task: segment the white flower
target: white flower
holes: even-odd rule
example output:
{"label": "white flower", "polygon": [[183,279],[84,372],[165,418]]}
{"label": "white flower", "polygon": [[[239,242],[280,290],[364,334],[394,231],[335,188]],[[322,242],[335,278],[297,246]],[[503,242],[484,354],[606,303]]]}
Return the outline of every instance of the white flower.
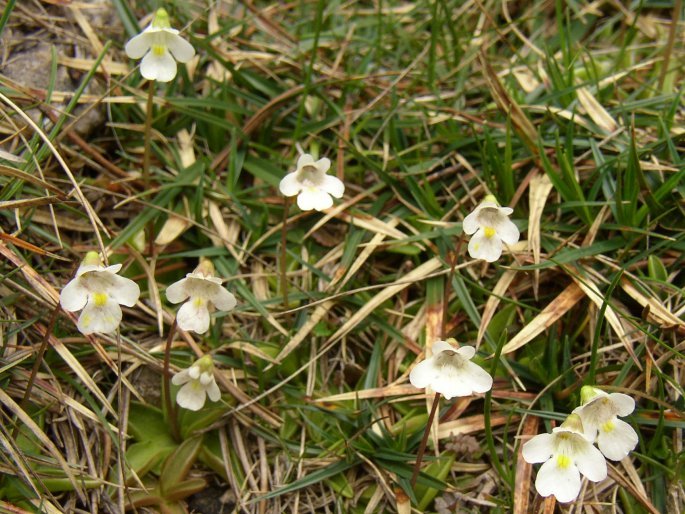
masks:
{"label": "white flower", "polygon": [[315,209],[319,211],[330,208],[333,204],[332,196],[339,199],[343,196],[345,188],[343,182],[334,176],[325,174],[330,169],[331,161],[325,157],[315,162],[311,155],[303,153],[298,160],[296,170],[288,174],[280,181],[279,188],[281,193],[288,197],[297,195],[297,203],[300,209],[304,211]]}
{"label": "white flower", "polygon": [[205,355],[194,363],[191,367],[176,374],[172,379],[172,384],[182,386],[178,392],[176,398],[178,405],[189,410],[198,411],[204,406],[207,395],[211,401],[219,401],[221,397],[221,393],[213,374],[213,362],[210,355]]}
{"label": "white flower", "polygon": [[522,454],[525,460],[530,463],[544,463],[539,470],[536,478],[535,485],[539,494],[545,497],[553,494],[558,501],[564,503],[572,501],[577,498],[581,486],[580,473],[595,483],[605,479],[607,475],[607,468],[606,461],[602,453],[587,440],[583,433],[582,423],[579,416],[572,413],[561,426],[553,429],[553,433],[541,434],[534,437],[522,446]]}
{"label": "white flower", "polygon": [[136,304],[140,294],[139,286],[133,281],[117,275],[121,268],[121,264],[104,267],[98,252],[91,251],[87,253],[75,276],[62,290],[60,294],[60,303],[64,310],[71,312],[83,309],[77,324],[79,331],[85,335],[93,333],[110,333],[116,331],[122,318],[120,304],[130,307]]}
{"label": "white flower", "polygon": [[188,273],[186,277],[169,286],[166,291],[166,296],[171,303],[178,303],[188,300],[180,308],[176,317],[179,327],[184,330],[191,331],[201,334],[209,330],[210,320],[210,308],[215,307],[222,311],[228,311],[233,309],[237,303],[235,297],[221,285],[222,279],[214,276],[214,267],[210,260],[203,260],[193,273]]}
{"label": "white flower", "polygon": [[499,206],[494,196],[488,195],[463,221],[463,230],[467,235],[476,234],[469,240],[468,251],[471,257],[475,259],[483,259],[489,262],[494,262],[501,256],[503,243],[514,244],[519,240],[520,234],[515,224],[509,219],[509,215],[513,212],[512,208]]}
{"label": "white flower", "polygon": [[162,82],[169,82],[176,76],[177,70],[176,61],[184,63],[189,61],[195,54],[193,46],[180,36],[178,30],[170,28],[169,17],[165,9],[158,9],[152,22],[142,33],[129,40],[125,46],[125,52],[131,59],[139,59],[143,57],[140,68],[142,76],[149,80],[156,80]]}
{"label": "white flower", "polygon": [[[482,393],[491,389],[493,382],[492,377],[479,366],[469,360],[475,355],[475,348],[470,346],[455,347],[446,341],[436,341],[432,347],[433,355],[415,366],[412,370],[409,378],[412,385],[418,388],[431,387],[435,392],[440,393],[448,400],[453,397],[470,395],[475,392]],[[448,340],[457,343],[454,339]]]}
{"label": "white flower", "polygon": [[626,416],[633,412],[635,405],[634,398],[621,393],[607,393],[591,386],[584,386],[581,390],[581,399],[582,405],[573,410],[573,413],[579,415],[583,424],[585,435],[592,441],[596,441],[601,452],[609,459],[619,461],[628,455],[636,446],[638,442],[638,436],[634,429],[627,423],[618,419],[618,416]]}

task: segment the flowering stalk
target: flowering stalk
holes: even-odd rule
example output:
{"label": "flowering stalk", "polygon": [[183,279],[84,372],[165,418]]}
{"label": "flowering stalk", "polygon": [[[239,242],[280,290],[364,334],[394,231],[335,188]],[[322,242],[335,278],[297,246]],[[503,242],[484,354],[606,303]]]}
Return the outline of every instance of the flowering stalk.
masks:
{"label": "flowering stalk", "polygon": [[[492,388],[485,393],[484,402],[484,421],[486,440],[492,461],[500,477],[506,478],[508,476],[505,472],[496,450],[494,439],[492,432],[492,427],[490,419],[491,413],[491,408]],[[508,337],[501,337],[497,345],[490,371],[490,374],[494,377],[500,360],[502,349]]]}
{"label": "flowering stalk", "polygon": [[[41,343],[38,353],[35,359],[33,367],[31,371],[24,394],[20,403],[20,408],[24,411],[30,397],[33,386],[35,382],[35,378],[42,364],[43,358],[48,345],[49,338],[54,328],[60,309],[60,304],[58,301],[54,308],[43,337]],[[20,425],[15,422],[12,434],[12,439],[16,441]]]}
{"label": "flowering stalk", "polygon": [[411,488],[415,486],[418,475],[427,444],[428,437],[433,423],[439,402],[441,396],[439,392],[436,392],[425,430],[419,447],[415,464],[413,470],[412,477],[410,481]]}
{"label": "flowering stalk", "polygon": [[283,298],[283,304],[286,311],[289,307],[288,296],[287,265],[287,230],[288,214],[290,202],[289,198],[286,197],[284,203],[284,208],[281,235],[280,262],[281,287]]}
{"label": "flowering stalk", "polygon": [[479,366],[471,362],[471,358],[475,355],[475,349],[470,346],[457,347],[452,345],[458,343],[453,338],[446,341],[436,341],[432,346],[433,355],[414,366],[410,373],[409,380],[414,387],[421,388],[430,387],[436,394],[417,457],[411,483],[414,486],[429,434],[439,402],[440,394],[448,400],[454,397],[469,396],[475,392],[482,393],[490,390],[493,382],[492,377]]}
{"label": "flowering stalk", "polygon": [[167,411],[167,415],[170,421],[171,431],[172,437],[177,441],[181,441],[179,432],[175,406],[171,398],[171,383],[170,362],[170,356],[173,337],[176,331],[177,325],[176,316],[170,328],[165,347],[163,375],[164,379],[164,384],[163,393],[165,406]]}
{"label": "flowering stalk", "polygon": [[[153,102],[155,86],[155,81],[149,81],[148,93],[146,105],[146,115],[144,129],[144,143],[143,166],[142,170],[145,192],[150,192],[150,178],[151,142],[151,126],[154,106]],[[149,255],[153,255],[154,245],[154,218],[148,222],[145,230],[148,243],[148,251]]]}

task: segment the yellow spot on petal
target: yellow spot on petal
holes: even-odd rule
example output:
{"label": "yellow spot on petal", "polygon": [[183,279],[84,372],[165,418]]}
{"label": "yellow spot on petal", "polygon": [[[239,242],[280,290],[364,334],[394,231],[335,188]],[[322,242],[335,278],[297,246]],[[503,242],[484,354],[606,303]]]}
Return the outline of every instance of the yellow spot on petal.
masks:
{"label": "yellow spot on petal", "polygon": [[82,316],[81,321],[81,325],[85,328],[89,326],[91,322],[91,317],[87,315],[86,316]]}
{"label": "yellow spot on petal", "polygon": [[571,459],[566,455],[560,454],[562,455],[558,455],[557,460],[557,466],[562,469],[566,469],[571,463]]}
{"label": "yellow spot on petal", "polygon": [[205,303],[204,299],[200,297],[198,297],[194,299],[194,305],[197,307],[202,307]]}
{"label": "yellow spot on petal", "polygon": [[93,299],[95,306],[100,307],[104,306],[107,302],[107,294],[103,293],[96,293],[93,295]]}
{"label": "yellow spot on petal", "polygon": [[153,54],[157,56],[161,56],[165,54],[166,50],[166,46],[155,44],[157,45],[152,45],[152,46],[151,50]]}
{"label": "yellow spot on petal", "polygon": [[612,420],[608,421],[603,425],[602,426],[602,430],[607,433],[611,432],[615,429],[615,425]]}
{"label": "yellow spot on petal", "polygon": [[496,233],[495,229],[492,227],[486,226],[484,229],[484,234],[486,238],[492,238]]}

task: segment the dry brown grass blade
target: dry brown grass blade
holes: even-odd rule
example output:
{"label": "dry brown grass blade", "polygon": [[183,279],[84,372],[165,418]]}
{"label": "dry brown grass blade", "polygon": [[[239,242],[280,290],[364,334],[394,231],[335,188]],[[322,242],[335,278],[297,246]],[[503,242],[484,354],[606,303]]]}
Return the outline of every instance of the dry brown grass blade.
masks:
{"label": "dry brown grass blade", "polygon": [[570,276],[590,300],[600,309],[605,306],[604,315],[607,321],[614,331],[639,369],[643,370],[642,364],[635,353],[630,339],[614,308],[605,301],[605,298],[595,283],[591,281],[589,274],[586,272],[582,278],[576,273],[571,273]]}
{"label": "dry brown grass blade", "polygon": [[315,402],[332,402],[345,401],[359,399],[382,398],[390,396],[399,396],[416,394],[420,392],[413,386],[409,384],[404,384],[400,385],[390,385],[382,387],[347,392],[316,399]]}
{"label": "dry brown grass blade", "polygon": [[288,342],[282,349],[276,357],[275,362],[279,363],[302,343],[312,330],[330,310],[335,303],[331,301],[326,302],[317,306],[307,321],[302,325],[298,331]]}
{"label": "dry brown grass blade", "polygon": [[[0,445],[4,450],[4,459],[8,458],[16,468],[14,468],[13,473],[17,477],[22,478],[25,483],[30,487],[36,496],[41,497],[43,493],[37,487],[32,478],[32,471],[27,466],[24,457],[18,450],[15,440],[5,436],[4,430],[0,430]],[[20,473],[17,473],[17,468]]]}
{"label": "dry brown grass blade", "polygon": [[12,251],[4,243],[0,242],[0,254],[6,258],[20,270],[33,289],[49,304],[53,307],[59,300],[59,295],[56,291],[44,278]]}
{"label": "dry brown grass blade", "polygon": [[14,200],[0,201],[0,209],[19,209],[53,204],[61,202],[63,200],[56,196],[45,196],[47,197],[42,197],[22,199]]}
{"label": "dry brown grass blade", "polygon": [[9,234],[1,233],[0,231],[0,239],[4,240],[16,246],[27,250],[40,255],[49,256],[49,257],[64,261],[70,261],[66,257],[60,256],[29,243]]}
{"label": "dry brown grass blade", "polygon": [[490,92],[498,107],[502,111],[505,116],[510,118],[514,128],[533,155],[537,156],[539,152],[537,144],[538,136],[536,129],[520,107],[509,94],[499,79],[497,74],[488,61],[484,52],[479,53],[479,59],[485,79],[489,87]]}
{"label": "dry brown grass blade", "polygon": [[258,358],[266,361],[270,363],[276,363],[276,361],[263,351],[256,346],[246,341],[235,341],[227,345],[222,348],[233,349],[253,355]]}
{"label": "dry brown grass blade", "polygon": [[106,255],[105,247],[98,226],[105,234],[109,234],[108,230],[96,214],[94,209],[81,190],[77,180],[69,167],[48,137],[36,124],[29,116],[4,94],[0,93],[0,99],[12,108],[32,129],[42,140],[49,149],[69,179],[79,200],[87,215],[90,221],[102,255]]}
{"label": "dry brown grass blade", "polygon": [[612,465],[608,466],[609,477],[622,486],[628,489],[633,496],[652,514],[661,514],[661,511],[654,506],[649,499],[644,496],[638,488],[620,472]]}
{"label": "dry brown grass blade", "polygon": [[486,332],[487,327],[493,316],[501,300],[504,296],[515,276],[516,276],[517,270],[507,270],[501,276],[487,301],[482,315],[481,322],[477,336],[476,343],[476,350],[479,347]]}
{"label": "dry brown grass blade", "polygon": [[552,495],[547,497],[546,497],[543,503],[542,507],[539,512],[542,512],[542,514],[554,514],[556,505],[556,498]]}
{"label": "dry brown grass blade", "polygon": [[394,489],[395,497],[395,502],[397,514],[410,514],[412,509],[410,499],[406,494],[399,486]]}
{"label": "dry brown grass blade", "polygon": [[[522,448],[523,444],[520,444],[518,449],[517,466],[515,474],[514,504],[513,509],[513,514],[529,514],[529,503],[532,469],[532,465],[526,462],[522,456]],[[539,418],[535,416],[529,416],[525,419],[521,435],[525,438],[532,437],[538,433]]]}
{"label": "dry brown grass blade", "polygon": [[0,175],[10,176],[38,186],[51,192],[64,200],[66,197],[65,193],[58,188],[36,176],[6,165],[0,165]]}
{"label": "dry brown grass blade", "polygon": [[[485,430],[485,423],[483,415],[474,415],[467,417],[442,423],[439,428],[439,438],[442,439],[448,438],[456,435],[477,433]],[[516,422],[520,416],[511,416],[507,414],[497,414],[490,417],[490,427],[500,426],[509,423]]]}
{"label": "dry brown grass blade", "polygon": [[[529,187],[529,208],[528,245],[533,254],[533,260],[536,265],[540,263],[541,250],[540,246],[541,242],[540,237],[540,220],[549,194],[552,189],[553,185],[547,175],[543,173],[532,178]],[[538,292],[540,269],[534,269],[533,290],[535,298],[537,299]]]}
{"label": "dry brown grass blade", "polygon": [[139,252],[129,245],[129,251],[136,261],[141,267],[147,279],[148,289],[151,302],[156,314],[158,332],[161,338],[163,334],[163,307],[159,289],[155,276],[155,270],[157,262],[156,257],[152,258],[149,264],[147,259]]}
{"label": "dry brown grass blade", "polygon": [[586,87],[577,87],[576,92],[579,101],[591,119],[602,129],[607,133],[611,133],[618,129],[618,124],[591,93]]}
{"label": "dry brown grass blade", "polygon": [[404,276],[401,283],[391,284],[378,293],[365,305],[351,316],[326,342],[327,345],[342,338],[380,305],[385,301],[402,290],[411,285],[412,282],[416,282],[421,280],[431,273],[439,269],[442,265],[439,259],[433,257]]}
{"label": "dry brown grass blade", "polygon": [[514,351],[525,345],[542,332],[548,328],[584,297],[584,292],[577,284],[573,283],[568,286],[553,300],[531,321],[503,347],[502,352],[503,355]]}
{"label": "dry brown grass blade", "polygon": [[4,390],[0,389],[0,402],[25,425],[49,453],[58,463],[60,467],[64,472],[81,501],[85,503],[85,495],[80,486],[78,481],[72,472],[72,470],[56,446],[37,424],[33,420]]}
{"label": "dry brown grass blade", "polygon": [[[443,321],[445,309],[443,292],[440,297],[433,302],[426,298],[425,321],[426,346],[425,351],[426,357],[432,356],[432,347],[435,342],[443,338]],[[438,416],[434,416],[430,430],[432,443],[437,457],[439,454],[439,446],[438,442],[440,421]],[[440,402],[439,397],[429,393],[433,392],[432,388],[426,387],[427,395],[425,401],[428,415],[433,411],[434,402]],[[438,280],[437,278],[432,280]]]}
{"label": "dry brown grass blade", "polygon": [[216,202],[209,201],[207,207],[208,214],[225,248],[226,248],[236,261],[242,262],[243,256],[239,255],[235,248],[240,232],[239,227],[234,224],[228,225],[226,222],[219,206]]}
{"label": "dry brown grass blade", "polygon": [[178,216],[171,213],[169,216],[155,238],[154,243],[159,246],[165,246],[176,240],[191,224],[187,216]]}
{"label": "dry brown grass blade", "polygon": [[344,222],[349,223],[355,226],[376,234],[383,234],[392,239],[402,240],[408,238],[407,234],[396,228],[396,223],[391,222],[385,222],[377,218],[371,216],[357,215],[359,214],[351,215],[341,211],[336,217]]}
{"label": "dry brown grass blade", "polygon": [[624,276],[620,282],[621,288],[644,308],[648,308],[647,318],[651,321],[657,324],[664,329],[671,329],[676,327],[681,334],[685,329],[685,322],[670,311],[657,299],[648,297],[644,295]]}
{"label": "dry brown grass blade", "polygon": [[64,361],[72,370],[83,383],[90,392],[101,402],[102,406],[112,414],[116,420],[117,414],[105,396],[94,381],[91,376],[83,367],[79,361],[60,340],[51,335],[49,339],[51,345]]}

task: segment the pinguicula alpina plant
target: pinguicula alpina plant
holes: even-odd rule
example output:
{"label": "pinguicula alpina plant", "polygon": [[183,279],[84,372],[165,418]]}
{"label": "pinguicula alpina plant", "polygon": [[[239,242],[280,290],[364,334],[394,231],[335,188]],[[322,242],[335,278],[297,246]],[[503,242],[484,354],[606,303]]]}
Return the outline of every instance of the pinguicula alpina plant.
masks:
{"label": "pinguicula alpina plant", "polygon": [[325,157],[315,161],[311,154],[302,154],[297,161],[296,170],[288,174],[280,181],[279,188],[280,192],[287,197],[297,196],[297,203],[299,208],[304,211],[315,210],[320,211],[330,208],[333,204],[332,197],[342,198],[345,188],[344,184],[339,178],[327,174],[332,162]]}
{"label": "pinguicula alpina plant", "polygon": [[409,378],[412,385],[418,388],[430,387],[434,392],[439,393],[448,400],[454,397],[466,396],[476,393],[484,393],[491,389],[493,382],[492,377],[482,368],[471,361],[475,353],[475,348],[471,346],[454,347],[448,341],[436,341],[432,347],[432,356],[419,363],[411,370]]}
{"label": "pinguicula alpina plant", "polygon": [[581,484],[580,474],[595,482],[603,481],[607,475],[607,465],[604,456],[585,435],[581,418],[576,414],[572,414],[558,427],[554,428],[551,434],[547,433],[535,436],[523,445],[522,450],[523,458],[529,463],[543,463],[538,471],[535,483],[535,487],[539,494],[545,497],[554,495],[559,502],[565,503],[575,500],[580,492]]}
{"label": "pinguicula alpina plant", "polygon": [[216,308],[221,311],[231,311],[236,305],[236,297],[222,286],[223,279],[215,276],[215,269],[211,261],[207,259],[202,259],[196,269],[184,278],[170,285],[166,291],[167,299],[172,303],[184,302],[177,314],[176,318],[178,325],[181,329],[202,334],[208,330],[210,325],[210,312]]}
{"label": "pinguicula alpina plant", "polygon": [[154,80],[162,82],[168,82],[174,79],[178,70],[176,62],[187,63],[195,54],[195,49],[191,44],[179,35],[179,31],[171,27],[168,13],[164,8],[158,8],[150,25],[141,33],[129,40],[125,46],[125,53],[132,59],[142,59],[140,70],[143,77],[149,80]]}
{"label": "pinguicula alpina plant", "polygon": [[493,195],[487,195],[481,203],[464,219],[462,227],[465,234],[472,235],[468,245],[468,251],[470,256],[475,259],[482,259],[488,262],[493,262],[499,259],[502,253],[504,243],[511,245],[519,241],[520,234],[519,230],[509,217],[514,210],[509,207],[501,207]]}
{"label": "pinguicula alpina plant", "polygon": [[590,386],[584,386],[581,390],[581,405],[572,411],[581,418],[585,435],[592,441],[597,443],[599,449],[606,458],[616,461],[623,459],[635,448],[639,440],[636,431],[627,423],[618,419],[618,416],[624,417],[632,413],[635,408],[635,402],[633,398],[623,393],[607,393],[597,388]]}
{"label": "pinguicula alpina plant", "polygon": [[411,481],[412,486],[415,484],[425,450],[429,433],[435,417],[441,394],[448,400],[454,397],[468,396],[475,392],[482,393],[489,391],[492,387],[493,381],[492,377],[479,366],[471,361],[475,353],[475,348],[468,346],[458,347],[455,339],[451,338],[446,341],[436,341],[432,346],[433,355],[416,365],[410,373],[410,382],[414,387],[421,388],[430,387],[435,393],[433,404],[419,448]]}
{"label": "pinguicula alpina plant", "polygon": [[173,376],[172,382],[174,385],[181,386],[176,396],[176,401],[180,407],[195,411],[201,410],[204,405],[207,397],[214,402],[219,401],[221,397],[221,393],[213,375],[214,365],[211,355],[205,355],[196,361],[187,369],[181,371]]}
{"label": "pinguicula alpina plant", "polygon": [[103,261],[98,252],[90,251],[86,255],[78,269],[75,276],[62,290],[60,294],[60,303],[63,309],[70,312],[82,310],[77,325],[79,331],[85,335],[95,333],[111,333],[116,331],[122,319],[122,311],[120,305],[130,307],[134,306],[140,295],[140,288],[134,281],[118,275],[123,265],[119,264],[104,266]]}

